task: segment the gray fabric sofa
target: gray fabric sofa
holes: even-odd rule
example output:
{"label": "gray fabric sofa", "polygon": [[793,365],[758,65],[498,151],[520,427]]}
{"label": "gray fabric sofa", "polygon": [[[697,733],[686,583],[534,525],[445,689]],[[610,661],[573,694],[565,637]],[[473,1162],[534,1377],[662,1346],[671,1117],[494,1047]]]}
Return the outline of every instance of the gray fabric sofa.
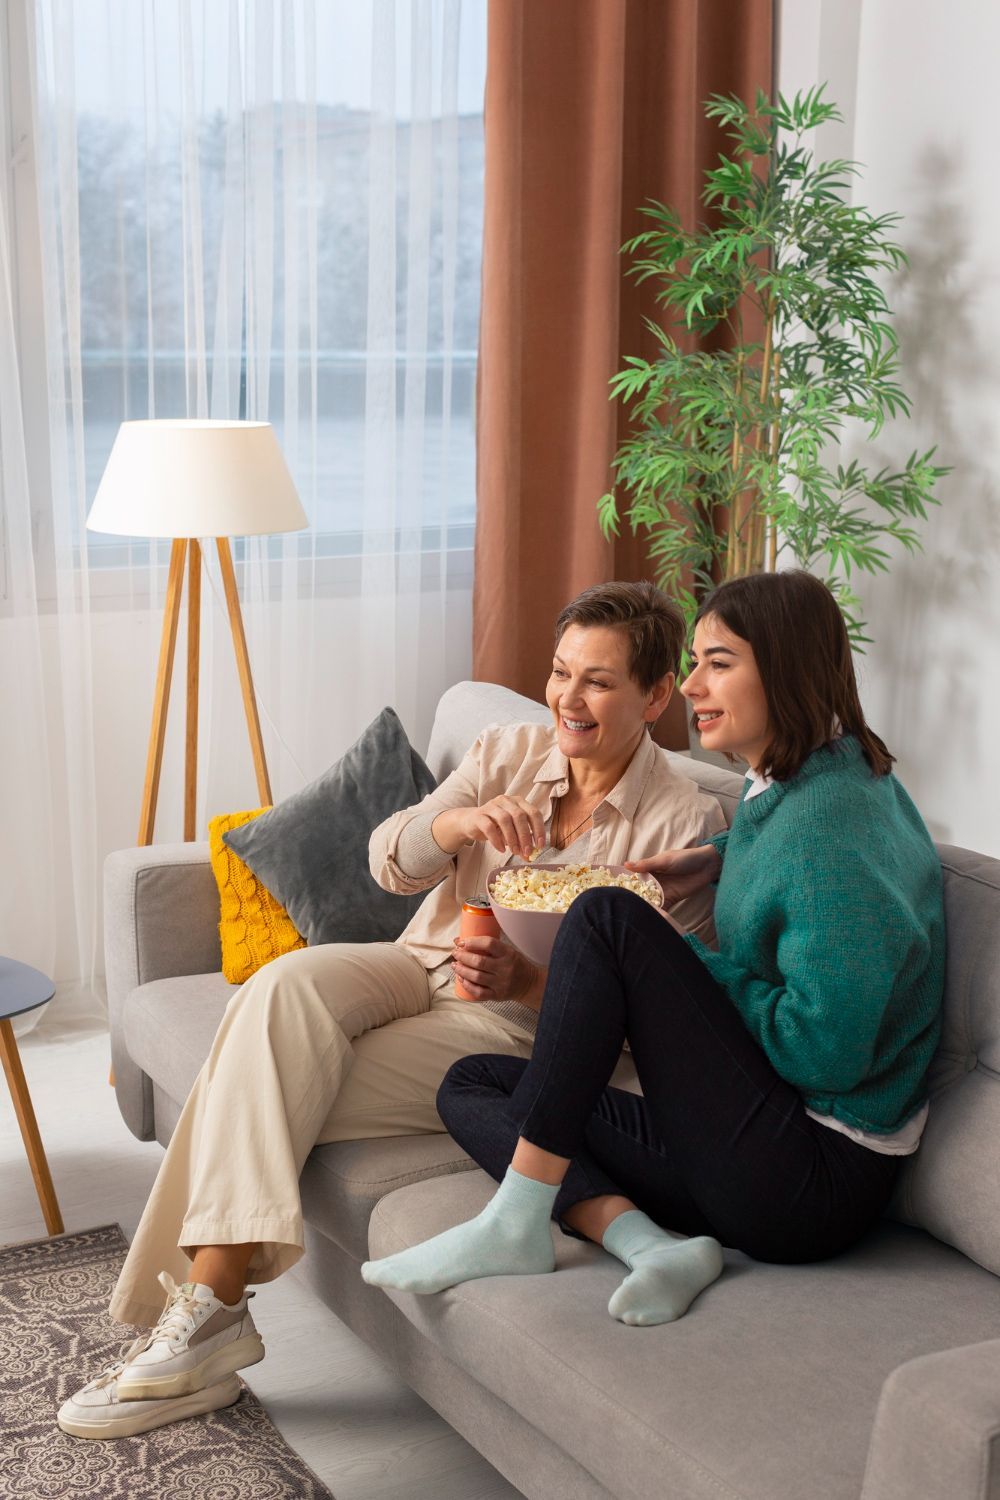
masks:
{"label": "gray fabric sofa", "polygon": [[[324,1146],[313,1151],[301,1178],[309,1241],[304,1267],[317,1294],[520,1490],[538,1500],[1000,1500],[1000,861],[943,846],[949,949],[945,1028],[933,1075],[934,1103],[921,1152],[907,1164],[891,1215],[851,1254],[816,1266],[762,1266],[730,1253],[726,1273],[677,1325],[636,1331],[613,1322],[605,1306],[623,1271],[603,1250],[555,1233],[559,1270],[555,1276],[479,1280],[433,1298],[383,1293],[361,1282],[359,1262],[417,1242],[479,1211],[493,1186],[446,1135]],[[107,956],[113,1056],[120,1111],[136,1136],[166,1143],[232,991],[219,973],[218,901],[204,843],[135,849],[112,854],[106,870]],[[547,717],[545,708],[491,685],[463,683],[444,694],[426,757],[436,775],[446,774],[485,723]],[[741,781],[729,773],[682,757],[679,763],[732,812]]]}

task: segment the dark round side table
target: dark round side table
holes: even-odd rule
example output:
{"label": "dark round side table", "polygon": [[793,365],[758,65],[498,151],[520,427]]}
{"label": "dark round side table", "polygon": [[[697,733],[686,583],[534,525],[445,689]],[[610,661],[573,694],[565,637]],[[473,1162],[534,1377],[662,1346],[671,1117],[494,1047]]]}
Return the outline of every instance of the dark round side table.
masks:
{"label": "dark round side table", "polygon": [[53,997],[55,985],[45,975],[23,963],[0,956],[0,1055],[48,1233],[54,1235],[63,1233],[63,1224],[10,1019],[45,1004]]}

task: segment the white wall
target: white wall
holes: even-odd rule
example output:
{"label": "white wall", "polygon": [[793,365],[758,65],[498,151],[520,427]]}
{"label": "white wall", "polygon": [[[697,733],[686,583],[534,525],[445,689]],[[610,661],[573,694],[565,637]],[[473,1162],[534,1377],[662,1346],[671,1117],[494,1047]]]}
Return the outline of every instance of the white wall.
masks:
{"label": "white wall", "polygon": [[887,288],[902,346],[901,382],[913,400],[913,418],[885,432],[860,455],[873,464],[901,463],[912,449],[939,445],[940,461],[954,468],[939,489],[941,504],[923,531],[925,551],[913,557],[893,554],[890,575],[861,579],[859,588],[875,642],[860,665],[866,714],[898,757],[897,772],[920,807],[935,837],[1000,856],[1000,807],[995,770],[1000,733],[1000,241],[1000,199],[995,140],[996,63],[1000,53],[1000,6],[989,0],[782,0],[779,87],[785,95],[823,79],[847,118],[820,133],[819,154],[851,156],[865,165],[854,196],[874,212],[902,213],[896,235],[911,263]]}

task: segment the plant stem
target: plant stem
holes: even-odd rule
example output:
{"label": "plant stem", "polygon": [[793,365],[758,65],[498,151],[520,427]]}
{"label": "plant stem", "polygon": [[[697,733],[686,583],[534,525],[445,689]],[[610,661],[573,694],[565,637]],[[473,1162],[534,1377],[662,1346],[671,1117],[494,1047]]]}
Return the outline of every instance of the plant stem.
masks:
{"label": "plant stem", "polygon": [[[773,387],[776,394],[777,409],[775,418],[771,426],[769,454],[773,487],[777,473],[777,462],[780,443],[780,367],[781,357],[780,350],[775,350],[773,357]],[[777,571],[777,529],[773,516],[769,524],[768,549],[768,571],[773,572]]]}
{"label": "plant stem", "polygon": [[738,356],[735,388],[736,400],[736,414],[734,418],[731,457],[731,465],[733,473],[733,484],[732,499],[728,508],[728,529],[727,552],[724,580],[739,575],[740,530],[739,523],[739,474],[742,461],[742,439],[739,407],[742,399],[744,375],[744,361],[742,351]]}
{"label": "plant stem", "polygon": [[[751,498],[752,519],[745,561],[745,572],[759,571],[763,568],[765,519],[760,504],[759,488]],[[773,296],[769,295],[765,306],[765,336],[759,396],[762,413],[769,398],[771,381],[775,312]],[[760,451],[761,427],[759,422],[754,431],[754,450]]]}

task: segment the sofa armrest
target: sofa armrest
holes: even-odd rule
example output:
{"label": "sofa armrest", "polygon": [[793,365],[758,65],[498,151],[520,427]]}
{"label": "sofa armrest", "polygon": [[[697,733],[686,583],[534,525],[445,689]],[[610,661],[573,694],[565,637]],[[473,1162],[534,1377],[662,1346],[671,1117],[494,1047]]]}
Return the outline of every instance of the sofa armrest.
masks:
{"label": "sofa armrest", "polygon": [[129,1057],[124,1037],[124,1006],[135,987],[161,978],[218,971],[221,963],[218,893],[210,866],[207,842],[138,847],[109,854],[104,870],[105,946],[112,1059],[119,1108],[130,1129],[141,1139],[153,1139],[152,1083]]}
{"label": "sofa armrest", "polygon": [[1000,1340],[992,1340],[916,1358],[897,1368],[884,1383],[876,1415],[861,1500],[967,1500],[993,1500],[1000,1492]]}

